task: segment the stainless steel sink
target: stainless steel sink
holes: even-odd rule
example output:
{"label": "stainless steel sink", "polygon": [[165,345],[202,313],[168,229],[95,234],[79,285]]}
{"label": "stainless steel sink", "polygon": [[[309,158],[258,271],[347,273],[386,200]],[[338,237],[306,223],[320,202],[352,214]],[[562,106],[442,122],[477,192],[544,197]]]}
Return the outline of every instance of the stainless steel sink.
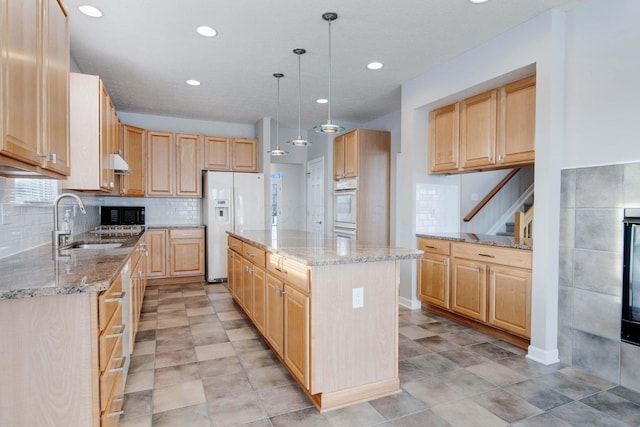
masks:
{"label": "stainless steel sink", "polygon": [[74,242],[70,244],[64,246],[60,248],[61,250],[78,249],[111,249],[121,247],[123,243],[121,242],[85,242],[79,241],[81,242]]}

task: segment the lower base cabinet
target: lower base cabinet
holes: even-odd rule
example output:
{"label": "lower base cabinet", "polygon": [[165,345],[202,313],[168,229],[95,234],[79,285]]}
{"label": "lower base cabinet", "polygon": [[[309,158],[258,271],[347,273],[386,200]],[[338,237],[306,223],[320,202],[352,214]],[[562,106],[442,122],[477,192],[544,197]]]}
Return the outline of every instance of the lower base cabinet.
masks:
{"label": "lower base cabinet", "polygon": [[508,248],[476,244],[452,242],[435,239],[418,238],[418,247],[425,252],[420,264],[418,298],[434,309],[441,309],[474,321],[525,339],[530,339],[531,305],[531,272],[532,254],[530,250]]}
{"label": "lower base cabinet", "polygon": [[309,377],[309,316],[310,298],[306,295],[285,283],[284,298],[284,361],[299,382],[307,388],[310,388]]}
{"label": "lower base cabinet", "polygon": [[202,228],[169,228],[167,229],[148,229],[146,233],[149,253],[147,269],[149,278],[204,276],[204,232]]}

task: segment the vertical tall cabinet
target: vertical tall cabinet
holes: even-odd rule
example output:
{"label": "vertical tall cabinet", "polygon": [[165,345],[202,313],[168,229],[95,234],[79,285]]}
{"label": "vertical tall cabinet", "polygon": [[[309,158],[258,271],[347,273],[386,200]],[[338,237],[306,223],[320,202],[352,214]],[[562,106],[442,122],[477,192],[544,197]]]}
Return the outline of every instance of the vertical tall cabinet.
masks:
{"label": "vertical tall cabinet", "polygon": [[390,183],[391,139],[390,132],[376,130],[356,129],[334,138],[334,182],[343,179],[357,178],[357,231],[356,239],[384,245],[389,245],[390,215]]}

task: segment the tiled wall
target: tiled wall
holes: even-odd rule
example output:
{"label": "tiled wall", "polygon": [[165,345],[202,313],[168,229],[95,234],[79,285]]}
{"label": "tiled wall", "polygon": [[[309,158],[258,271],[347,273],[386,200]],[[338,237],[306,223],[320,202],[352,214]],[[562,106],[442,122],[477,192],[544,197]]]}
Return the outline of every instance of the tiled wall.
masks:
{"label": "tiled wall", "polygon": [[562,171],[562,182],[560,226],[559,321],[558,347],[561,361],[580,368],[600,377],[640,391],[640,347],[620,342],[621,293],[622,289],[623,213],[626,207],[640,207],[640,163],[575,169]]}
{"label": "tiled wall", "polygon": [[[71,209],[74,231],[75,235],[89,230],[100,224],[99,211],[99,205],[132,206],[146,206],[146,225],[193,225],[202,223],[201,212],[201,199],[173,198],[140,198],[100,197],[75,192],[83,201],[87,213],[83,215],[77,207],[76,202],[71,199],[63,199],[60,204],[59,213],[61,222],[66,209]],[[53,228],[53,211],[51,202],[43,204],[23,204],[16,202],[15,191],[15,180],[7,178],[0,177],[0,259],[50,242]]]}
{"label": "tiled wall", "polygon": [[457,231],[460,226],[460,220],[459,216],[451,212],[459,212],[459,208],[451,208],[454,207],[459,207],[459,194],[460,190],[459,185],[444,185],[428,183],[418,183],[416,186],[416,233],[421,234],[426,234],[436,232],[446,232]]}

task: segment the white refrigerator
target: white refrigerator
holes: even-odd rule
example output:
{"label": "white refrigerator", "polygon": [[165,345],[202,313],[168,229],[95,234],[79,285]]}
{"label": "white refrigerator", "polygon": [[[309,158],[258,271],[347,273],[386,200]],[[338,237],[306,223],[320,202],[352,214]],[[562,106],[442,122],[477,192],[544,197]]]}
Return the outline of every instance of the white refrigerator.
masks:
{"label": "white refrigerator", "polygon": [[206,228],[206,281],[211,282],[221,282],[227,280],[227,231],[240,232],[247,230],[262,230],[266,228],[265,206],[264,202],[265,186],[264,174],[258,173],[218,172],[206,171],[203,178],[203,216]]}

